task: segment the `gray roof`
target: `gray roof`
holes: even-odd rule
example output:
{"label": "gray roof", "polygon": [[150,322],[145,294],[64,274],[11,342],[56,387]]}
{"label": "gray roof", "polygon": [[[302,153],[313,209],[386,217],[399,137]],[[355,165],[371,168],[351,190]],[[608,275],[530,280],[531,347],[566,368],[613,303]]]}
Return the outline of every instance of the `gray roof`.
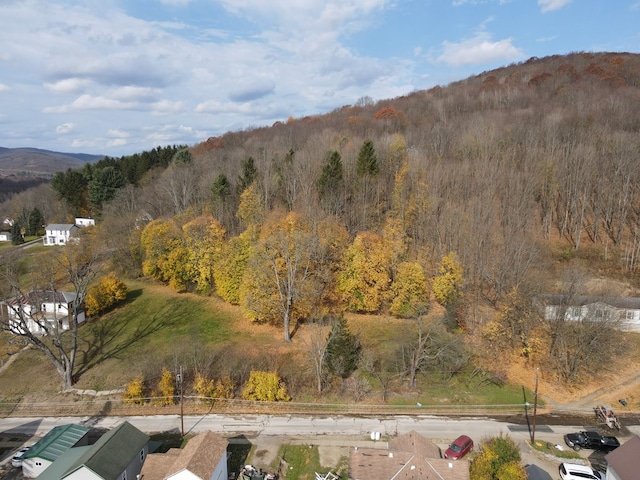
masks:
{"label": "gray roof", "polygon": [[40,440],[24,455],[23,459],[34,458],[41,458],[48,461],[53,462],[72,447],[76,445],[89,431],[89,428],[73,424],[68,424],[55,427],[51,430]]}
{"label": "gray roof", "polygon": [[74,228],[79,228],[77,225],[73,224],[50,224],[46,226],[46,231],[52,231],[50,230],[59,231],[69,231],[73,229]]}
{"label": "gray roof", "polygon": [[625,309],[640,309],[640,297],[625,297],[605,296],[575,295],[549,294],[551,295],[543,295],[539,298],[547,305],[581,306],[597,303],[605,304],[616,308]]}

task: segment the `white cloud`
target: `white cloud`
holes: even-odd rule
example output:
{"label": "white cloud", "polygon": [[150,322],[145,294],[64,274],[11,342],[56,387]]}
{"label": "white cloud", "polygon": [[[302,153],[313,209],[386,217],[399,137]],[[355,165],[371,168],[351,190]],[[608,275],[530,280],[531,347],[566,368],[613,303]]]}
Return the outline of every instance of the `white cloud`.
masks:
{"label": "white cloud", "polygon": [[46,113],[64,113],[81,110],[130,110],[138,107],[138,104],[134,102],[125,102],[115,99],[109,98],[102,96],[94,96],[87,94],[83,94],[70,104],[53,107],[47,107],[42,110]]}
{"label": "white cloud", "polygon": [[115,138],[119,138],[121,139],[128,138],[131,136],[129,132],[124,131],[118,128],[114,129],[112,129],[108,130],[107,135],[108,137]]}
{"label": "white cloud", "polygon": [[6,85],[2,83],[0,83],[0,92],[8,91],[9,89],[10,88]]}
{"label": "white cloud", "polygon": [[443,42],[443,51],[437,60],[452,66],[457,66],[473,64],[479,64],[500,61],[513,61],[524,57],[524,53],[512,44],[512,38],[496,41],[491,41],[490,35],[484,32],[480,32],[475,37],[459,42]]}
{"label": "white cloud", "polygon": [[68,122],[70,123],[65,123],[57,126],[56,129],[56,133],[61,134],[65,134],[69,133],[74,130],[76,125],[74,123]]}
{"label": "white cloud", "polygon": [[84,90],[90,83],[87,79],[77,78],[68,78],[51,83],[47,82],[44,83],[45,88],[55,93],[67,94],[70,93],[77,93]]}
{"label": "white cloud", "polygon": [[573,0],[538,0],[538,4],[541,8],[541,11],[544,13],[560,9],[569,4]]}
{"label": "white cloud", "polygon": [[159,100],[161,101],[154,102],[151,106],[151,111],[152,115],[156,116],[173,115],[182,113],[186,111],[185,105],[183,101]]}
{"label": "white cloud", "polygon": [[109,140],[106,145],[109,147],[117,147],[126,145],[128,143],[126,139],[122,138],[117,138],[115,139]]}

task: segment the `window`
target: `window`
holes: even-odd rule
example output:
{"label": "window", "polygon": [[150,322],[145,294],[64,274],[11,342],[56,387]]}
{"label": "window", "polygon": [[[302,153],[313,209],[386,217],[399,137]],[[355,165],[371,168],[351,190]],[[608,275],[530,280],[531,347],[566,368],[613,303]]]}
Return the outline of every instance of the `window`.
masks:
{"label": "window", "polygon": [[144,462],[145,458],[145,453],[144,448],[142,451],[141,449],[140,456],[140,461],[143,462]]}
{"label": "window", "polygon": [[123,472],[121,479],[122,480],[127,480],[127,476],[126,472],[127,471]]}

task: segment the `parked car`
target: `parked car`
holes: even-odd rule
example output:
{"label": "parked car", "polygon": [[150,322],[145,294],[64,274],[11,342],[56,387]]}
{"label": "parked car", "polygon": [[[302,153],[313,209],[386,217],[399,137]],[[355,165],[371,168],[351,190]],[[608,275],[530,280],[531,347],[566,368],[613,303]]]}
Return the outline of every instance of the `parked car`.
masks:
{"label": "parked car", "polygon": [[597,471],[588,466],[569,463],[563,463],[559,465],[559,472],[561,480],[605,480],[605,474]]}
{"label": "parked car", "polygon": [[580,431],[582,432],[572,433],[564,435],[565,444],[577,451],[584,448],[609,452],[620,446],[620,443],[616,437],[612,436],[604,436],[595,431]]}
{"label": "parked car", "polygon": [[12,466],[16,467],[20,467],[22,466],[23,456],[28,452],[31,447],[31,445],[27,445],[16,452],[12,458]]}
{"label": "parked car", "polygon": [[445,452],[444,454],[444,458],[449,459],[456,460],[460,459],[470,452],[473,448],[473,440],[469,437],[465,435],[462,435],[452,442]]}

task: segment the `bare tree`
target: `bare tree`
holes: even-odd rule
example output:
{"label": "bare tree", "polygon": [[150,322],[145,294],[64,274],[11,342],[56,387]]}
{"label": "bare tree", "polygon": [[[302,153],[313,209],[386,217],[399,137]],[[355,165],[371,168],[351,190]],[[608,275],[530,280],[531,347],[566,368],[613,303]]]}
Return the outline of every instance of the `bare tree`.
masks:
{"label": "bare tree", "polygon": [[[37,264],[32,261],[31,267],[25,267],[28,261],[23,257],[7,254],[0,259],[0,276],[5,300],[2,311],[2,329],[22,338],[30,345],[40,351],[52,362],[61,378],[63,391],[70,389],[74,382],[73,376],[78,346],[78,326],[83,317],[83,304],[90,285],[99,273],[103,264],[104,256],[94,251],[88,238],[83,238],[77,243],[70,243],[61,249],[38,258]],[[56,303],[62,292],[60,286],[71,285],[70,308],[65,318],[56,307],[53,312],[44,312],[41,307],[45,298],[52,298]],[[31,280],[31,291],[27,290],[21,281],[24,273],[28,273]],[[30,268],[30,272],[24,272],[26,268]]]}

